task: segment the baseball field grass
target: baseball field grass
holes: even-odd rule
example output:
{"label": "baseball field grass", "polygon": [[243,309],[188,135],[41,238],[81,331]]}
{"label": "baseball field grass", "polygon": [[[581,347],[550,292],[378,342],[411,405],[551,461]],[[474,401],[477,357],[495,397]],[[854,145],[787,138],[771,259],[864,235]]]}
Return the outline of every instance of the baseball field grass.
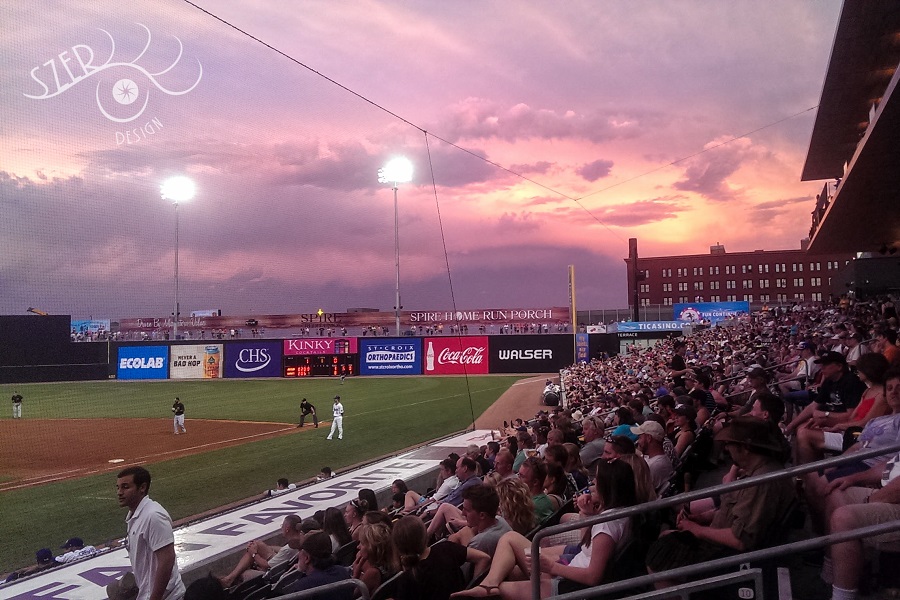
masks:
{"label": "baseball field grass", "polygon": [[[343,441],[325,441],[328,429],[322,427],[185,457],[146,464],[153,476],[152,496],[163,504],[176,520],[263,493],[281,476],[296,482],[314,476],[325,464],[336,470],[464,429],[521,376],[486,376],[478,377],[404,377],[348,379],[344,385],[333,379],[299,379],[130,382],[118,381],[15,385],[24,398],[25,419],[110,419],[109,436],[116,436],[115,419],[156,417],[170,420],[173,398],[178,395],[186,405],[187,426],[190,431],[191,419],[208,419],[297,423],[300,398],[307,397],[316,407],[321,420],[330,421],[332,396],[340,393],[345,409]],[[124,511],[118,507],[114,492],[115,474],[106,473],[1,492],[0,547],[0,573],[32,563],[35,550],[44,547],[57,548],[66,539],[76,535],[95,545],[124,535]],[[84,444],[104,444],[104,439],[69,439],[65,420],[59,422],[57,443],[61,442],[61,451]],[[4,465],[0,465],[0,481],[8,476]]]}

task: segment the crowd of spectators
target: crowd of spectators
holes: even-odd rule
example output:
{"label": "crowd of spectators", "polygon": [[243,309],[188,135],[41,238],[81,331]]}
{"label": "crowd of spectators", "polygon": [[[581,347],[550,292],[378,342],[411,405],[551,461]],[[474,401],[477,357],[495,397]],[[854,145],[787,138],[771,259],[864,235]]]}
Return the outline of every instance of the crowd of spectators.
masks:
{"label": "crowd of spectators", "polygon": [[[777,479],[682,506],[680,510],[618,519],[545,538],[539,560],[532,560],[530,539],[539,528],[591,518],[617,508],[634,506],[693,488],[700,472],[722,467],[723,483],[780,471],[788,464],[805,464],[828,455],[900,444],[900,348],[896,346],[897,318],[891,299],[829,307],[798,305],[750,314],[619,355],[570,366],[561,373],[564,405],[501,424],[493,441],[442,459],[434,486],[422,494],[400,480],[393,482],[389,506],[379,507],[373,490],[360,490],[358,499],[304,520],[290,514],[282,524],[283,547],[251,542],[231,572],[196,583],[196,589],[236,590],[255,582],[270,586],[270,594],[285,594],[355,577],[373,593],[385,584],[395,600],[461,597],[531,598],[530,571],[540,570],[542,596],[562,593],[648,572],[654,573],[781,543],[789,517],[803,506],[815,532],[825,534],[900,519],[900,455],[892,454],[806,475],[801,481]],[[900,547],[900,533],[835,544],[825,551],[821,574],[835,600],[856,599],[862,577],[866,543]],[[658,582],[657,588],[680,583],[674,578]]]}

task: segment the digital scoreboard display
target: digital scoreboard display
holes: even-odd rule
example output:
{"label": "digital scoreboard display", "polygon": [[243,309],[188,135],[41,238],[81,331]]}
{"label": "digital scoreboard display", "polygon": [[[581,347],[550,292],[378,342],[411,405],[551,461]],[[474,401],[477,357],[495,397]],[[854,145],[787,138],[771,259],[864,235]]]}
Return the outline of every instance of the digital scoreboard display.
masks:
{"label": "digital scoreboard display", "polygon": [[284,357],[283,367],[284,377],[337,377],[341,375],[357,375],[356,363],[358,354],[330,354],[328,355],[290,355]]}

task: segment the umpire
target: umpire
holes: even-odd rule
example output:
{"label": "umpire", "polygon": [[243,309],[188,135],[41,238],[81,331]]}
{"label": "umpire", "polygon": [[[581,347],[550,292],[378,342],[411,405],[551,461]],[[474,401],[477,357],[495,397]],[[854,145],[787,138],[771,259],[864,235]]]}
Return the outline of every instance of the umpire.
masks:
{"label": "umpire", "polygon": [[319,426],[315,406],[310,403],[306,398],[303,398],[300,407],[302,412],[301,415],[300,422],[297,427],[299,428],[304,426],[305,419],[308,415],[312,415],[313,421],[316,428]]}

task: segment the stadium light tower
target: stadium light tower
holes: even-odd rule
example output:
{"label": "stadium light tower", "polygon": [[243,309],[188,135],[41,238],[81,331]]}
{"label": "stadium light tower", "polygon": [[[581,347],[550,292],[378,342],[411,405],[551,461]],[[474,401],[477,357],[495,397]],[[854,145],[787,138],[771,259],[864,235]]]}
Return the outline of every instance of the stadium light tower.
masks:
{"label": "stadium light tower", "polygon": [[398,184],[412,181],[413,165],[409,160],[403,157],[398,157],[389,161],[386,166],[378,171],[378,183],[391,183],[394,196],[394,229],[396,280],[395,315],[396,335],[401,337],[400,322],[401,303],[400,296],[400,266],[399,233],[398,192]]}
{"label": "stadium light tower", "polygon": [[179,305],[179,228],[178,207],[179,203],[191,200],[195,193],[195,185],[192,180],[184,176],[178,176],[166,180],[161,187],[161,196],[163,200],[171,200],[175,209],[175,254],[174,277],[174,302],[173,325],[173,339],[178,339],[178,323],[180,314]]}

